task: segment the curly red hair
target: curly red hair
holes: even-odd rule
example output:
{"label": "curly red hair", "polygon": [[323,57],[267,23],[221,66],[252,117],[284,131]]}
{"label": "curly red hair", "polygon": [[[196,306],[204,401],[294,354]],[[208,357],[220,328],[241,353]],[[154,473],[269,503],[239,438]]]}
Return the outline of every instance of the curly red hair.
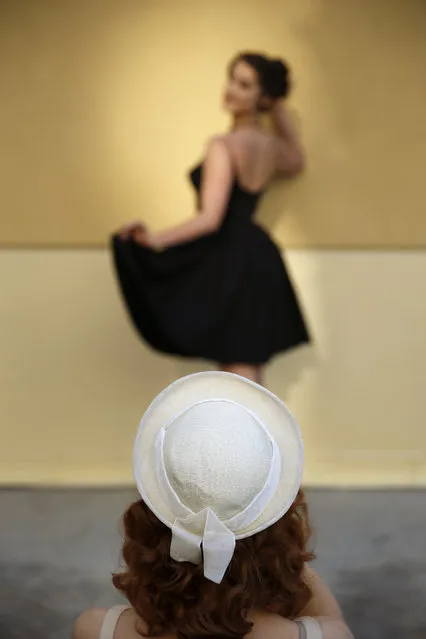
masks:
{"label": "curly red hair", "polygon": [[216,584],[203,577],[203,566],[176,562],[169,557],[171,530],[161,523],[141,500],[131,504],[124,516],[125,538],[123,548],[123,557],[127,568],[123,572],[113,575],[113,585],[125,595],[138,616],[146,623],[149,636],[157,636],[172,631],[181,639],[200,637],[242,638],[252,629],[249,612],[261,608],[291,619],[297,617],[313,595],[303,578],[304,564],[315,557],[307,548],[310,531],[307,508],[303,493],[299,491],[297,498],[287,513],[276,524],[253,536],[237,541],[234,556],[221,584]]}

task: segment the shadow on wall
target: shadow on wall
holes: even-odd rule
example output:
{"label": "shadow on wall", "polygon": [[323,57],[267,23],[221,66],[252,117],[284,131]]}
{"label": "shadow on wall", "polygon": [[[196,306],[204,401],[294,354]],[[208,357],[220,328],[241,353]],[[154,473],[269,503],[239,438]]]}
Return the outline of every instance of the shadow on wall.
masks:
{"label": "shadow on wall", "polygon": [[[271,198],[265,216],[273,226],[275,233],[286,245],[341,248],[378,247],[418,247],[424,244],[423,211],[425,197],[423,173],[426,131],[423,115],[426,85],[420,79],[420,67],[426,60],[426,42],[423,36],[426,24],[426,4],[418,0],[390,4],[384,0],[372,3],[362,0],[358,2],[334,3],[314,3],[297,24],[296,31],[300,49],[295,51],[295,82],[294,105],[302,136],[307,143],[308,163],[306,176],[277,189]],[[270,215],[273,210],[282,212],[279,218]]]}

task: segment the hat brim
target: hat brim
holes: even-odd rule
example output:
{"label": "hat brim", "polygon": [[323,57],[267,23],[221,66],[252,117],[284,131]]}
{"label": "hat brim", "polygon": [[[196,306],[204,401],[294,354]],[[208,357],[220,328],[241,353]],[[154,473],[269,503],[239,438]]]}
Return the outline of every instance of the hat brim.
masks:
{"label": "hat brim", "polygon": [[161,491],[157,477],[155,447],[158,432],[176,415],[195,403],[210,399],[227,399],[238,403],[254,412],[263,423],[276,442],[281,455],[281,473],[278,487],[274,496],[265,510],[251,525],[239,532],[236,538],[241,539],[255,534],[274,524],[288,511],[296,496],[301,484],[304,457],[302,436],[296,421],[286,405],[272,393],[263,387],[247,379],[231,373],[213,371],[193,374],[180,379],[170,385],[155,398],[145,413],[140,423],[134,447],[133,460],[133,471],[138,490],[143,500],[160,521],[171,528],[174,522],[175,517]]}

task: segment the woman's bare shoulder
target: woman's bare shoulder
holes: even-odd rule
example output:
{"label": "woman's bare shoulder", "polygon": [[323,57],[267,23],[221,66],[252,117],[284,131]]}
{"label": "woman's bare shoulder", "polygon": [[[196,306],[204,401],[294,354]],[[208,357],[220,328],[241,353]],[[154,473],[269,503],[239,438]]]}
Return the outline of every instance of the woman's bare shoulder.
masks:
{"label": "woman's bare shoulder", "polygon": [[252,639],[298,639],[299,635],[299,630],[297,624],[276,614],[264,611],[260,611],[252,614],[251,617],[254,624],[251,632],[248,637]]}
{"label": "woman's bare shoulder", "polygon": [[[280,616],[272,613],[259,611],[252,614],[251,618],[254,624],[249,636],[250,639],[286,639],[298,639],[298,629],[295,623]],[[99,639],[102,626],[108,610],[104,608],[94,608],[87,610],[80,615],[74,624],[72,636],[72,639]],[[132,623],[131,627],[125,628],[127,636],[133,637],[132,630],[134,633],[134,619],[131,619]],[[173,635],[164,635],[164,639],[171,639]],[[129,616],[136,616],[129,609]]]}
{"label": "woman's bare shoulder", "polygon": [[263,128],[247,128],[249,127],[235,130],[223,135],[222,138],[231,144],[239,146],[262,146],[274,143],[275,137],[273,133]]}
{"label": "woman's bare shoulder", "polygon": [[224,137],[231,154],[238,162],[245,164],[259,158],[266,158],[267,162],[262,162],[262,166],[266,166],[275,152],[275,148],[276,142],[273,134],[264,129],[252,129],[248,128],[238,130],[231,132]]}
{"label": "woman's bare shoulder", "polygon": [[[73,630],[72,639],[99,639],[102,627],[106,616],[110,609],[100,608],[93,608],[85,611],[79,616],[74,625]],[[147,629],[146,625],[136,614],[132,608],[123,607],[124,609],[120,606],[118,611],[120,615],[114,631],[114,639],[120,639],[124,637],[127,639],[140,639],[142,632],[147,634]],[[165,636],[161,639],[172,639],[171,637]]]}
{"label": "woman's bare shoulder", "polygon": [[104,608],[93,608],[85,611],[78,617],[74,624],[72,634],[72,639],[98,639],[102,625],[108,610]]}

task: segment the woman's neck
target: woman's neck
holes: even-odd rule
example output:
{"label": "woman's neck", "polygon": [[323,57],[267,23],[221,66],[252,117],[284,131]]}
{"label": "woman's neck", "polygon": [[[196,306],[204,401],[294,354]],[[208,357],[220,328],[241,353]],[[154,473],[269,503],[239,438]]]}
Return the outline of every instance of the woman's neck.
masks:
{"label": "woman's neck", "polygon": [[261,126],[260,118],[258,114],[252,114],[243,114],[234,116],[231,128],[231,130],[236,130],[242,128],[257,128]]}

